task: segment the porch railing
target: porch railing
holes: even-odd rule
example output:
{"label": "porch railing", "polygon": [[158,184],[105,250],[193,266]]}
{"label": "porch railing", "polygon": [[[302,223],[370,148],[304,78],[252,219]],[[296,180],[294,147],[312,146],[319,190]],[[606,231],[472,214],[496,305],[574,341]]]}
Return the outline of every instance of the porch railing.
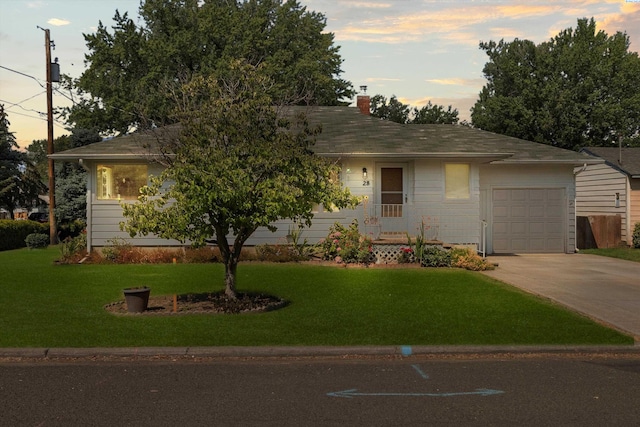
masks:
{"label": "porch railing", "polygon": [[407,231],[407,210],[404,204],[371,204],[365,211],[365,225],[367,225],[371,233],[375,239],[379,238],[381,234],[391,235],[396,234],[403,237]]}

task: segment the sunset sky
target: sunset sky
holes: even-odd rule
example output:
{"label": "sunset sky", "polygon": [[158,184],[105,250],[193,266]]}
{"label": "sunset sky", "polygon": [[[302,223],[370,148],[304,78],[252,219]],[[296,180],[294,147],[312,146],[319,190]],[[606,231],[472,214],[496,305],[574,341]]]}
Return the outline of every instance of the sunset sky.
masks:
{"label": "sunset sky", "polygon": [[[333,32],[343,60],[343,78],[352,82],[356,90],[365,84],[369,95],[381,94],[387,97],[395,95],[406,104],[420,107],[429,101],[459,109],[461,119],[469,119],[469,111],[485,81],[481,71],[488,58],[478,47],[479,41],[525,39],[539,43],[549,39],[565,28],[576,26],[577,19],[594,17],[599,28],[611,35],[618,31],[625,31],[631,40],[631,51],[640,52],[640,1],[610,0],[520,1],[498,0],[300,0],[308,9],[323,13],[327,19],[327,31]],[[62,73],[77,77],[84,71],[84,54],[88,52],[82,34],[94,32],[100,19],[108,27],[116,9],[137,19],[139,0],[1,0],[0,5],[0,103],[5,105],[12,131],[23,148],[34,140],[47,138],[46,113],[44,32],[36,27],[49,28],[56,47],[51,57],[58,57]],[[61,94],[54,91],[54,106],[68,105],[71,101]],[[67,133],[61,121],[54,126],[54,137]]]}

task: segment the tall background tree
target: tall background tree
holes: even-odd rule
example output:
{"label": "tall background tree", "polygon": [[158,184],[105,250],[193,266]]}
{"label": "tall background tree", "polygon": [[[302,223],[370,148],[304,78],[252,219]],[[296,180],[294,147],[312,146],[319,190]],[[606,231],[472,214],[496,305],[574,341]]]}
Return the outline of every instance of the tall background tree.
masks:
{"label": "tall background tree", "polygon": [[458,110],[449,105],[446,109],[442,105],[432,104],[430,100],[426,105],[420,108],[414,107],[410,123],[415,124],[458,124],[459,119],[458,116]]}
{"label": "tall background tree", "polygon": [[24,153],[20,151],[14,135],[9,129],[10,124],[3,104],[0,104],[0,206],[9,212],[10,218],[14,219],[14,210],[18,208],[30,208],[38,199],[38,195],[43,193],[46,188],[40,181],[35,168]]}
{"label": "tall background tree", "polygon": [[[86,193],[87,171],[80,165],[73,162],[55,162],[56,186],[55,199],[56,197],[55,215],[58,227],[57,227],[60,240],[80,232],[86,225]],[[98,142],[102,139],[95,130],[79,129],[72,129],[70,135],[60,136],[54,140],[54,150],[57,152]],[[35,173],[44,183],[47,178],[48,163],[47,158],[47,140],[35,140],[27,149],[26,153],[30,163],[34,165]]]}
{"label": "tall background tree", "polygon": [[229,69],[206,77],[195,77],[184,88],[182,101],[175,117],[181,124],[180,136],[165,147],[167,168],[144,189],[137,203],[123,205],[125,221],[121,226],[132,235],[153,233],[161,237],[202,245],[214,235],[225,266],[226,295],[236,299],[236,271],[242,246],[258,227],[274,228],[274,221],[286,218],[309,223],[313,216],[311,212],[314,204],[343,207],[356,202],[347,190],[343,190],[337,176],[337,165],[312,153],[314,131],[305,125],[304,116],[289,116],[280,108],[274,108],[274,101],[266,89],[273,86],[268,70],[263,75],[262,68],[238,61],[232,61]]}
{"label": "tall background tree", "polygon": [[273,100],[315,105],[338,105],[353,96],[352,84],[340,78],[342,61],[332,33],[325,33],[326,19],[321,13],[309,11],[295,0],[142,0],[139,10],[140,20],[136,21],[116,10],[112,32],[100,22],[95,34],[84,34],[89,52],[86,56],[87,70],[76,80],[68,83],[83,96],[67,113],[69,122],[83,128],[96,128],[102,133],[123,133],[132,129],[170,123],[174,97],[167,97],[165,84],[174,89],[176,80],[188,81],[192,77],[214,75],[234,59],[242,59],[255,66],[260,65],[274,83],[266,89]]}
{"label": "tall background tree", "polygon": [[372,97],[370,101],[370,111],[372,116],[402,124],[458,124],[458,111],[450,105],[446,109],[442,106],[430,102],[421,108],[413,107],[403,103],[393,94],[387,102],[387,98],[379,94]]}
{"label": "tall background tree", "polygon": [[14,217],[14,209],[18,206],[19,188],[18,186],[19,166],[23,158],[22,154],[18,150],[17,142],[13,133],[9,131],[10,123],[4,109],[4,105],[0,103],[0,206],[8,211],[12,220]]}
{"label": "tall background tree", "polygon": [[630,44],[627,34],[619,32],[612,36],[597,30],[594,19],[579,19],[575,29],[566,29],[550,40],[537,45],[527,40],[521,40],[480,43],[480,47],[490,57],[483,70],[487,80],[472,111],[471,117],[473,126],[486,130],[569,149],[578,149],[585,146],[608,146],[621,141],[626,145],[640,145],[640,59],[637,53],[629,51]]}

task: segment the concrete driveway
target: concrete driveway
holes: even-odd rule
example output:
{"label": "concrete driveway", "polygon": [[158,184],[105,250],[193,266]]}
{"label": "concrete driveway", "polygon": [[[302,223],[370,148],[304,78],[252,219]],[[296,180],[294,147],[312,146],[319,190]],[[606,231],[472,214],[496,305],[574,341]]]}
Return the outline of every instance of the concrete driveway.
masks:
{"label": "concrete driveway", "polygon": [[633,335],[638,343],[640,339],[640,263],[593,255],[581,254],[525,254],[526,255],[491,256],[487,259],[499,265],[494,271],[484,272],[489,276],[510,284],[529,292],[551,299],[576,311]]}

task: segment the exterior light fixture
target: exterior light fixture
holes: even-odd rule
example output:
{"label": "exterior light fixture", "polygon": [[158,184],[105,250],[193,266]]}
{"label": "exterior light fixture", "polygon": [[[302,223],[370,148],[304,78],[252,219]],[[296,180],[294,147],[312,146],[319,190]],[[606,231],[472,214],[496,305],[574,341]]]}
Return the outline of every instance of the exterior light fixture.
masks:
{"label": "exterior light fixture", "polygon": [[363,166],[362,171],[363,186],[368,186],[370,185],[370,181],[368,179],[368,175],[367,168]]}

